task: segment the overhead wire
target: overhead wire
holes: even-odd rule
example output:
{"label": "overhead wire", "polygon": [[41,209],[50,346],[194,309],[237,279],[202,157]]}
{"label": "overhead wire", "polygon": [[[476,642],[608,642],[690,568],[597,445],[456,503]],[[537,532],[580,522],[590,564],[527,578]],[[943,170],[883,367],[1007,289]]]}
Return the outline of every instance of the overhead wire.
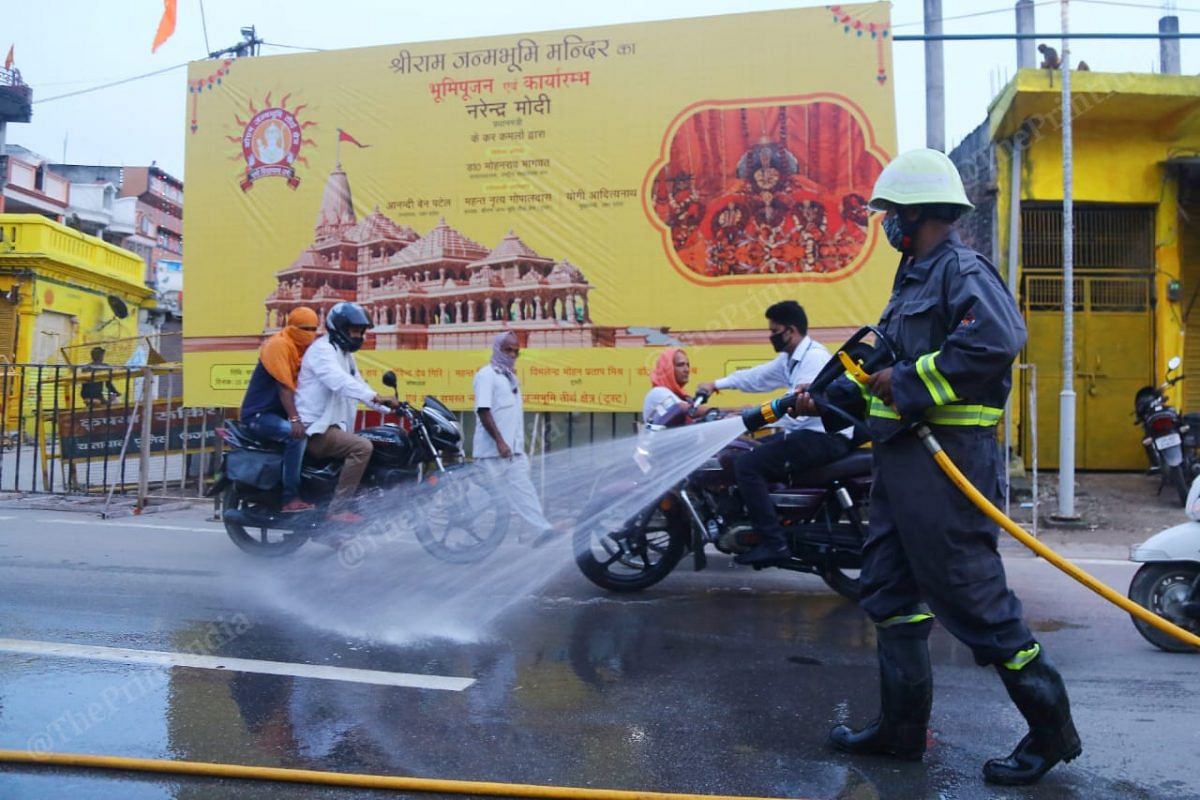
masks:
{"label": "overhead wire", "polygon": [[[1123,7],[1139,9],[1161,11],[1161,6],[1153,4],[1132,2],[1128,0],[1076,0],[1077,3],[1107,6]],[[941,17],[938,21],[946,22],[999,14],[1013,14],[1013,7],[1004,7],[958,15]],[[913,27],[924,25],[924,20],[908,22],[894,23],[890,26],[894,29]],[[1040,0],[1034,3],[1033,7],[1054,5],[1058,6],[1061,0]],[[1200,8],[1178,7],[1172,11],[1190,13],[1200,13]]]}
{"label": "overhead wire", "polygon": [[[1164,10],[1160,4],[1141,3],[1131,2],[1128,0],[1076,0],[1076,2],[1086,4],[1110,6],[1133,8],[1163,12]],[[1200,8],[1176,7],[1170,13],[1178,12],[1193,13],[1200,13]]]}
{"label": "overhead wire", "polygon": [[324,52],[324,48],[316,48],[290,45],[268,42],[262,42],[263,46],[277,47],[279,48],[295,50],[319,52]]}
{"label": "overhead wire", "polygon": [[[1008,14],[1013,13],[1013,7],[1005,7],[959,15],[951,16],[944,16],[936,21],[944,22],[999,14]],[[924,24],[924,20],[911,22],[897,23],[892,24],[892,29],[918,26]],[[1039,0],[1039,2],[1032,3],[1035,6],[1058,5],[1059,0]],[[1083,3],[1087,0],[1079,0]]]}
{"label": "overhead wire", "polygon": [[151,72],[71,92],[44,98],[35,99],[32,104],[39,104],[81,95],[129,83],[163,74],[186,67],[188,62],[178,64]]}

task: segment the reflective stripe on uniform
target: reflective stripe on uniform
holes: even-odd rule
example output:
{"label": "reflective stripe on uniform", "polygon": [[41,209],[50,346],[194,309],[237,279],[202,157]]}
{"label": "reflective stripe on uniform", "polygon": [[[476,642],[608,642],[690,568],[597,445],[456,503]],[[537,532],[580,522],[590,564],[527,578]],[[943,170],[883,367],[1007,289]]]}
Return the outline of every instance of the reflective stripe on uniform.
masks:
{"label": "reflective stripe on uniform", "polygon": [[941,351],[938,351],[921,356],[916,360],[915,365],[918,376],[924,385],[935,405],[942,406],[956,402],[960,399],[956,394],[948,381],[937,368],[935,358]]}
{"label": "reflective stripe on uniform", "polygon": [[1019,651],[1009,660],[1003,664],[1006,669],[1017,671],[1021,670],[1035,659],[1040,654],[1040,644],[1035,642],[1032,647]]}
{"label": "reflective stripe on uniform", "polygon": [[[923,421],[933,424],[951,426],[970,426],[989,427],[997,424],[1003,413],[1003,409],[979,405],[954,404],[940,407],[932,407],[926,410],[922,416]],[[902,417],[892,408],[887,406],[878,398],[872,396],[868,416],[899,421]]]}
{"label": "reflective stripe on uniform", "polygon": [[873,397],[870,392],[866,384],[857,379],[854,375],[847,371],[845,375],[847,379],[857,386],[868,409],[870,408]]}
{"label": "reflective stripe on uniform", "polygon": [[877,627],[884,628],[888,628],[896,625],[907,624],[914,624],[934,619],[933,613],[918,613],[910,615],[899,615],[891,617],[877,623]]}
{"label": "reflective stripe on uniform", "polygon": [[869,416],[880,418],[899,420],[901,417],[894,409],[888,406],[878,397],[871,396],[869,403]]}
{"label": "reflective stripe on uniform", "polygon": [[927,410],[924,416],[925,421],[935,424],[951,426],[976,426],[989,427],[997,424],[1003,413],[1003,409],[979,405],[966,405],[957,404],[941,407],[935,407]]}

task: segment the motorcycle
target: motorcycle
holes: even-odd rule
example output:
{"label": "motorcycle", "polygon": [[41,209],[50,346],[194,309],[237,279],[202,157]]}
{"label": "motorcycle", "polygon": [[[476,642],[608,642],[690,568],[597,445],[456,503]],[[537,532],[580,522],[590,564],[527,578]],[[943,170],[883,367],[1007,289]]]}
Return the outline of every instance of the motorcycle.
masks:
{"label": "motorcycle", "polygon": [[[621,498],[637,490],[636,481],[614,481],[593,494],[574,530],[575,562],[582,573],[597,586],[619,592],[639,591],[660,582],[690,550],[696,572],[707,567],[707,546],[731,555],[747,552],[762,539],[753,528],[738,489],[733,466],[737,457],[756,445],[755,440],[742,437],[733,441],[665,494],[627,519],[620,519]],[[856,449],[837,461],[790,477],[769,494],[787,536],[790,557],[771,566],[820,576],[830,588],[852,601],[859,598],[862,550],[866,537],[873,457],[869,450]],[[862,444],[870,434],[851,416],[827,401],[825,391],[833,380],[852,368],[872,373],[896,361],[895,347],[877,327],[865,326],[852,335],[806,389],[821,404],[823,416],[828,413],[855,427],[855,443]],[[799,396],[793,393],[740,412],[746,431],[754,432],[788,414]],[[708,398],[697,395],[693,408],[698,408]],[[721,415],[714,411],[704,418],[711,421]]]}
{"label": "motorcycle", "polygon": [[[731,555],[746,552],[759,542],[742,501],[733,470],[734,459],[756,445],[753,440],[737,439],[669,491],[628,519],[615,518],[616,501],[634,488],[632,481],[613,482],[594,492],[574,530],[575,561],[581,572],[596,585],[615,592],[635,592],[653,586],[672,572],[689,550],[696,572],[707,567],[706,547]],[[867,504],[870,492],[872,454],[867,450],[857,450],[835,462],[795,476],[771,493],[772,502],[788,536],[791,556],[773,567],[818,575],[839,594],[857,601],[863,544],[866,534]]]}
{"label": "motorcycle", "polygon": [[[396,413],[401,423],[386,423],[358,431],[374,445],[372,454],[355,499],[371,501],[393,496],[401,500],[387,519],[388,523],[408,523],[424,548],[439,559],[452,562],[471,562],[485,557],[497,548],[507,532],[510,516],[506,500],[465,461],[462,446],[462,432],[452,412],[434,397],[427,396],[419,409],[401,401]],[[221,497],[221,514],[228,536],[241,550],[255,556],[278,557],[292,553],[310,539],[337,529],[324,519],[340,475],[342,462],[305,458],[301,473],[300,498],[317,506],[312,512],[282,514],[282,443],[257,440],[241,423],[230,421],[219,432],[228,449],[223,456],[220,477],[208,494]],[[383,375],[383,383],[396,393],[396,376],[390,370]]]}
{"label": "motorcycle", "polygon": [[1161,480],[1159,493],[1169,484],[1175,491],[1182,506],[1186,502],[1191,482],[1200,469],[1200,462],[1196,460],[1197,437],[1200,433],[1200,415],[1192,414],[1182,415],[1166,402],[1165,391],[1183,379],[1184,375],[1171,375],[1182,363],[1178,356],[1170,358],[1166,380],[1159,387],[1143,386],[1135,393],[1134,406],[1135,424],[1142,426],[1144,433],[1143,443],[1150,465],[1151,472],[1158,472]]}
{"label": "motorcycle", "polygon": [[[1185,508],[1189,521],[1159,532],[1146,541],[1132,548],[1130,559],[1142,564],[1133,577],[1128,594],[1131,600],[1193,633],[1200,634],[1200,480],[1196,480],[1190,489]],[[1194,652],[1195,648],[1135,617],[1131,617],[1138,632],[1153,645],[1169,652]]]}

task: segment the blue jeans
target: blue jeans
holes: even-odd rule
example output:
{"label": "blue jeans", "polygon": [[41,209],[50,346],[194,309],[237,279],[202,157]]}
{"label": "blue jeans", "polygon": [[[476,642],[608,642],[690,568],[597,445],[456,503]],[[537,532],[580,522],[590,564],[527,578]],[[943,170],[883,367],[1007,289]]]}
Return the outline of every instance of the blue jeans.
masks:
{"label": "blue jeans", "polygon": [[244,422],[252,435],[261,439],[285,443],[282,467],[282,498],[284,505],[298,497],[302,462],[307,442],[307,436],[297,439],[291,436],[291,424],[284,417],[269,413],[260,413],[247,418]]}

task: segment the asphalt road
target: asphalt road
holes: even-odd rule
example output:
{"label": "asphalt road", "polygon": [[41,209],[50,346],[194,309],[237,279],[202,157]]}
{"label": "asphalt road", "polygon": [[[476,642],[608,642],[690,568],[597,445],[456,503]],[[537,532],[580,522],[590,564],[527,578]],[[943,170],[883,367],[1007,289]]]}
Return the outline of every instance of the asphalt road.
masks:
{"label": "asphalt road", "polygon": [[[1039,561],[1005,547],[1010,582],[1025,603],[1027,617],[1067,680],[1085,753],[1029,789],[996,790],[980,780],[982,761],[1008,752],[1025,730],[996,677],[939,628],[931,642],[936,684],[929,753],[919,764],[853,758],[828,751],[824,734],[837,721],[869,721],[878,703],[873,631],[860,612],[811,577],[746,570],[716,556],[701,574],[682,567],[659,586],[635,596],[612,596],[590,585],[574,568],[565,542],[536,551],[507,542],[484,565],[444,565],[400,537],[368,542],[349,554],[309,545],[287,559],[271,562],[245,556],[198,510],[103,521],[87,514],[0,510],[0,747],[487,781],[799,798],[1200,798],[1199,656],[1160,653],[1141,639],[1125,616]],[[222,798],[396,797],[389,793],[36,767],[0,766],[0,798]],[[1135,567],[1116,558],[1091,558],[1084,566],[1123,592]]]}

